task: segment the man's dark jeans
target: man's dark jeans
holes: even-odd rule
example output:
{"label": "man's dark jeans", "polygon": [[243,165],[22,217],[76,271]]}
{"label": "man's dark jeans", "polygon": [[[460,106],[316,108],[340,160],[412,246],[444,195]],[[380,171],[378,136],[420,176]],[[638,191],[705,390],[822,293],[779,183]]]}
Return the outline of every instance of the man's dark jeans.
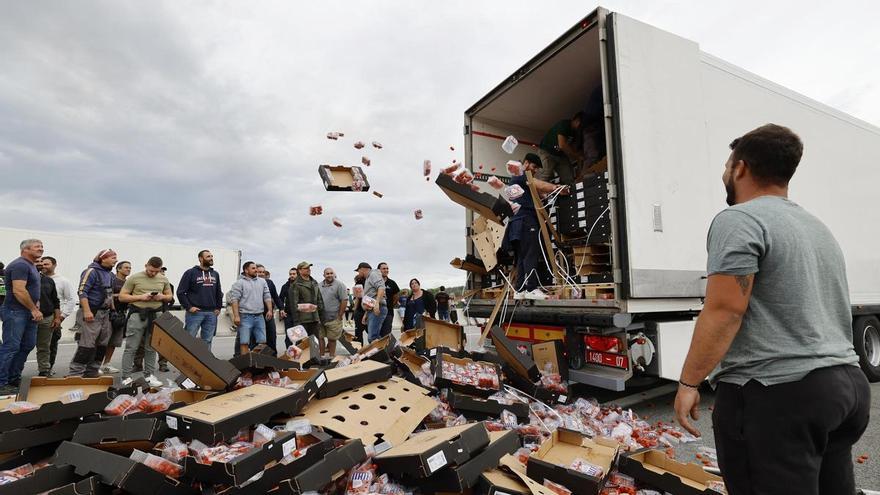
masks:
{"label": "man's dark jeans", "polygon": [[2,335],[3,341],[0,347],[0,386],[18,382],[29,354],[34,348],[36,344],[37,328],[37,322],[33,321],[30,311],[25,310],[11,309],[3,305],[0,309],[0,319],[2,319]]}

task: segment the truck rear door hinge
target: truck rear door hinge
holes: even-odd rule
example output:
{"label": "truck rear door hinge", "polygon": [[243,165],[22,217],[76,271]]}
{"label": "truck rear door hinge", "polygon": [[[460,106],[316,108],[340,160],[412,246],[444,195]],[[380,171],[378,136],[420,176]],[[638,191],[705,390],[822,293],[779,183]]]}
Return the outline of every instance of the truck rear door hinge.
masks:
{"label": "truck rear door hinge", "polygon": [[465,125],[463,130],[463,134],[466,135],[470,134],[469,133],[469,126],[467,125]]}
{"label": "truck rear door hinge", "polygon": [[607,41],[607,31],[605,27],[599,29],[599,37],[600,41]]}
{"label": "truck rear door hinge", "polygon": [[604,117],[607,118],[611,118],[613,115],[613,111],[612,106],[610,103],[606,103],[603,105],[604,109]]}
{"label": "truck rear door hinge", "polygon": [[611,184],[610,182],[607,186],[608,190],[608,195],[609,199],[616,199],[617,197],[617,189],[616,184]]}
{"label": "truck rear door hinge", "polygon": [[622,283],[622,272],[620,269],[616,269],[612,271],[613,275],[613,282],[616,283]]}

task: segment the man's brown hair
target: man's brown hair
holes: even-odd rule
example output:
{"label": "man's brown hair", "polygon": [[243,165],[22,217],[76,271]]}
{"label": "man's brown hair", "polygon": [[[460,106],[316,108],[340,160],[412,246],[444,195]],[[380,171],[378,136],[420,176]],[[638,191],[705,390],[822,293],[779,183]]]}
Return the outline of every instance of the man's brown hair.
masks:
{"label": "man's brown hair", "polygon": [[742,160],[748,167],[754,177],[759,181],[769,185],[787,186],[799,163],[803,152],[803,144],[798,135],[786,127],[770,123],[757,128],[734,140],[730,145],[733,163]]}
{"label": "man's brown hair", "polygon": [[152,266],[150,267],[161,269],[163,266],[163,262],[161,258],[156,256],[152,256],[154,257],[149,258],[147,262],[147,265]]}

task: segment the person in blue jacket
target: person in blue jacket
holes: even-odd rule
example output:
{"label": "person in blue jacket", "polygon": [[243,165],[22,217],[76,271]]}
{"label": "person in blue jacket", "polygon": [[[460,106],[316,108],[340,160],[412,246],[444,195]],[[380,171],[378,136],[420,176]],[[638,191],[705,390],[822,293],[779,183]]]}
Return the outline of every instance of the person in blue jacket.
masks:
{"label": "person in blue jacket", "polygon": [[222,307],[222,300],[223,296],[219,273],[212,268],[214,262],[212,253],[207,250],[203,250],[198,253],[199,265],[193,267],[184,272],[177,289],[177,296],[181,305],[185,310],[185,328],[193,337],[198,337],[199,332],[202,340],[210,347],[217,328],[217,318]]}

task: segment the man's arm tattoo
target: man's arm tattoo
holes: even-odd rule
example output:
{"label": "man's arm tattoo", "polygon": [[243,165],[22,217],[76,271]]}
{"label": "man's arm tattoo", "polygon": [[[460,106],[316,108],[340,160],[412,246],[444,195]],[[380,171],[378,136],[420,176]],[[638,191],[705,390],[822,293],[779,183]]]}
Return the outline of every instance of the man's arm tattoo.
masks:
{"label": "man's arm tattoo", "polygon": [[735,278],[736,281],[740,287],[743,295],[746,295],[751,283],[750,276],[746,275],[747,276],[736,275]]}

